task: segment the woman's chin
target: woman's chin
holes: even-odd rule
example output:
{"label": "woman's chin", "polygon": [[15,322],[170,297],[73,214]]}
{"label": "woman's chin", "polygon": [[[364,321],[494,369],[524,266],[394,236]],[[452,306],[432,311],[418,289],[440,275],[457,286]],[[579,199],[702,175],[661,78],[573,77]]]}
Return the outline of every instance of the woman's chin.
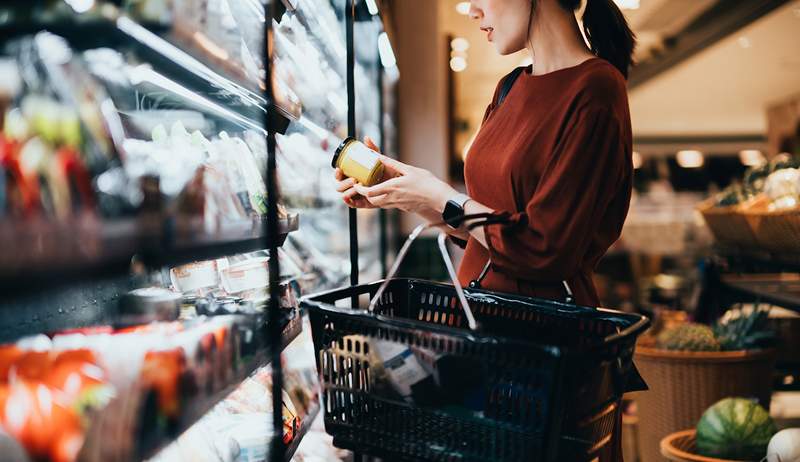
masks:
{"label": "woman's chin", "polygon": [[497,53],[502,56],[505,56],[513,54],[525,48],[524,47],[512,46],[506,44],[495,42],[491,42],[494,46]]}

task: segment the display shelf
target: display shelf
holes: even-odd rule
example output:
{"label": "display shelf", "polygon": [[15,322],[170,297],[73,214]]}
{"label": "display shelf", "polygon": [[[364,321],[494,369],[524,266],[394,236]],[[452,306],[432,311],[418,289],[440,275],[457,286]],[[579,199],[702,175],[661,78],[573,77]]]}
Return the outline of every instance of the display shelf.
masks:
{"label": "display shelf", "polygon": [[298,116],[292,112],[276,105],[269,104],[261,93],[253,90],[250,84],[236,76],[223,73],[209,67],[203,62],[169,39],[169,29],[162,25],[151,23],[141,24],[126,16],[121,15],[115,18],[97,18],[86,20],[66,20],[48,23],[7,23],[0,26],[0,43],[26,35],[47,31],[66,39],[71,46],[80,50],[102,47],[109,47],[117,49],[131,49],[140,60],[152,66],[161,74],[177,82],[191,94],[197,95],[196,99],[202,99],[206,106],[210,103],[221,110],[214,111],[218,117],[225,117],[242,126],[263,130],[264,108],[268,108],[275,130],[280,133],[284,131],[291,120],[296,120]]}
{"label": "display shelf", "polygon": [[[64,222],[0,222],[0,248],[14,250],[0,254],[0,289],[4,292],[20,292],[28,289],[41,290],[44,285],[56,285],[103,276],[124,274],[130,271],[132,260],[136,255],[145,264],[153,267],[179,264],[265,249],[264,219],[259,218],[223,224],[212,232],[206,229],[201,220],[156,216],[155,217],[106,221],[90,218]],[[299,229],[299,215],[291,214],[285,219],[280,220],[277,244],[282,245],[288,234]]]}
{"label": "display shelf", "polygon": [[762,249],[745,249],[721,246],[717,245],[714,249],[715,256],[725,261],[729,270],[740,272],[800,272],[800,254],[786,251],[773,251]]}
{"label": "display shelf", "polygon": [[320,411],[321,406],[317,402],[308,412],[301,424],[295,431],[294,437],[287,447],[285,461],[287,462],[291,462],[292,459],[303,439],[313,425]]}
{"label": "display shelf", "polygon": [[721,281],[724,286],[756,301],[769,303],[800,312],[800,274],[759,274],[737,275],[730,274],[721,276]]}
{"label": "display shelf", "polygon": [[[216,405],[238,388],[240,384],[257,370],[271,363],[271,356],[267,348],[263,348],[243,362],[239,372],[225,387],[209,396],[192,403],[187,411],[181,416],[175,432],[163,440],[148,448],[142,448],[142,461],[154,456],[196,423]],[[281,349],[285,348],[300,335],[302,328],[302,317],[293,311],[294,316],[286,320],[282,334]]]}

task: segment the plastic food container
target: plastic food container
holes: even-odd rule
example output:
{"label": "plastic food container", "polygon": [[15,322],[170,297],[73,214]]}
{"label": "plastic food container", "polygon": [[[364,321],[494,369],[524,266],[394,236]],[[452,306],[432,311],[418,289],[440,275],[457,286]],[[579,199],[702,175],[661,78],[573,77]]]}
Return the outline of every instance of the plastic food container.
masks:
{"label": "plastic food container", "polygon": [[152,287],[132,290],[123,296],[120,300],[120,324],[125,325],[147,324],[156,321],[169,321],[179,319],[182,294],[161,288]]}
{"label": "plastic food container", "polygon": [[266,286],[268,285],[268,257],[263,257],[232,264],[226,268],[222,269],[221,274],[222,285],[225,291],[230,294],[234,294]]}
{"label": "plastic food container", "polygon": [[170,269],[170,276],[171,282],[176,289],[183,293],[188,293],[197,291],[204,288],[215,287],[219,285],[219,275],[217,267],[217,262],[214,260],[207,260],[188,264]]}

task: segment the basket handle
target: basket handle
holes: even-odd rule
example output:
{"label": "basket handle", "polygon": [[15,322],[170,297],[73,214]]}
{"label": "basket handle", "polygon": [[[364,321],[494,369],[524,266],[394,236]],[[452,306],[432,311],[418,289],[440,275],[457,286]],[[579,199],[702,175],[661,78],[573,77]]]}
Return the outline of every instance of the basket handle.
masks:
{"label": "basket handle", "polygon": [[[410,247],[420,234],[426,230],[435,227],[445,225],[445,223],[429,223],[417,226],[404,243],[386,277],[373,297],[369,304],[368,311],[373,312],[375,307],[382,296],[390,281],[396,274]],[[451,280],[452,281],[463,310],[464,310],[469,328],[474,331],[478,329],[478,325],[470,308],[446,247],[446,233],[440,232],[438,236],[438,246]],[[465,215],[461,221],[472,219],[481,218],[477,216]]]}

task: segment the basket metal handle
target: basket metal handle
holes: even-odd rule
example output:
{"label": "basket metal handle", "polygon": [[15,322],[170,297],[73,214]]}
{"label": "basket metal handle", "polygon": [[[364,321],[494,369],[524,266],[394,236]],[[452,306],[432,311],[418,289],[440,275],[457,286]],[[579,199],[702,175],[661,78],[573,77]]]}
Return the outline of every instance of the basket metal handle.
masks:
{"label": "basket metal handle", "polygon": [[[371,314],[391,280],[396,274],[409,249],[413,243],[419,236],[423,232],[428,229],[444,225],[446,223],[430,223],[417,226],[404,243],[386,277],[370,302],[368,310]],[[459,281],[446,246],[446,233],[440,232],[438,236],[438,246],[451,280],[453,283],[458,297],[466,316],[469,328],[474,331],[478,329],[478,325],[469,306],[462,287]]]}

